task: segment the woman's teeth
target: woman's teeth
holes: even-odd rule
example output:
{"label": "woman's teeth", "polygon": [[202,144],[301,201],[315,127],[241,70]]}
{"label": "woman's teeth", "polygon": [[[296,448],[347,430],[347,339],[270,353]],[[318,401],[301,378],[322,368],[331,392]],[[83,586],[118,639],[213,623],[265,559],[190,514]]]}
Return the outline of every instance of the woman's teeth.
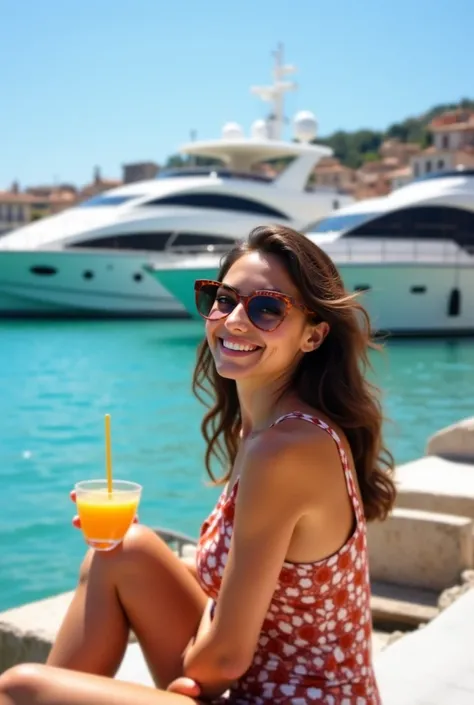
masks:
{"label": "woman's teeth", "polygon": [[222,343],[223,347],[232,350],[239,351],[243,351],[247,352],[257,350],[258,346],[243,344],[239,344],[222,339]]}

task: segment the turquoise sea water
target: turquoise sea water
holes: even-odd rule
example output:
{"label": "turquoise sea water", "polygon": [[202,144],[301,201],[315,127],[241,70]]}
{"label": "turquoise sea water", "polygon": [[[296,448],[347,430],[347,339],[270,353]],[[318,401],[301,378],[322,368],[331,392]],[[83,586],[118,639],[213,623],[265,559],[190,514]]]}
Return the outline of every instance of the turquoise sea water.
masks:
{"label": "turquoise sea water", "polygon": [[[139,481],[145,487],[139,517],[146,524],[175,528],[196,536],[201,521],[214,503],[218,490],[206,486],[202,463],[203,444],[199,435],[201,408],[189,391],[196,347],[202,333],[201,322],[0,322],[0,610],[73,588],[84,546],[81,534],[69,525],[74,507],[67,496],[75,481],[104,475],[103,414],[112,413],[115,477]],[[443,426],[472,414],[474,407],[474,340],[428,341],[394,341],[388,344],[384,355],[374,355],[376,379],[384,391],[385,412],[393,421],[387,425],[387,436],[398,463],[422,455],[427,436]]]}

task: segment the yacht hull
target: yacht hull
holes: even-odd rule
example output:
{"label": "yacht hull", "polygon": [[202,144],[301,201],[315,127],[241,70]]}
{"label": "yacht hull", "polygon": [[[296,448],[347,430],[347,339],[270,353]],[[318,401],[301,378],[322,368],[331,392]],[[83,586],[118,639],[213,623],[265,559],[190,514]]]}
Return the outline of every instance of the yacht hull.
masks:
{"label": "yacht hull", "polygon": [[[340,263],[336,263],[348,291],[359,290],[361,302],[369,312],[374,332],[388,332],[397,336],[446,335],[474,335],[474,308],[471,303],[474,299],[474,262],[456,265],[436,263]],[[193,281],[198,278],[216,278],[217,269],[212,267],[179,269],[155,267],[149,272],[181,302],[191,315],[197,316],[194,304]]]}
{"label": "yacht hull", "polygon": [[151,317],[188,316],[183,306],[165,290],[162,285],[144,272],[144,266],[151,261],[146,253],[123,253],[72,251],[48,251],[37,250],[24,252],[8,251],[0,252],[0,317]]}

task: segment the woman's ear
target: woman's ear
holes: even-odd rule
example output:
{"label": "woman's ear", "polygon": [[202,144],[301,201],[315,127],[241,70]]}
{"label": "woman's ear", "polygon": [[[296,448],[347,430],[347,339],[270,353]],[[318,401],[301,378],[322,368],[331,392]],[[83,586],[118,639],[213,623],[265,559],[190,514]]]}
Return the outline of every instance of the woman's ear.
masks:
{"label": "woman's ear", "polygon": [[319,348],[328,334],[330,329],[329,324],[324,321],[308,327],[308,331],[302,345],[302,352],[306,353],[311,352]]}

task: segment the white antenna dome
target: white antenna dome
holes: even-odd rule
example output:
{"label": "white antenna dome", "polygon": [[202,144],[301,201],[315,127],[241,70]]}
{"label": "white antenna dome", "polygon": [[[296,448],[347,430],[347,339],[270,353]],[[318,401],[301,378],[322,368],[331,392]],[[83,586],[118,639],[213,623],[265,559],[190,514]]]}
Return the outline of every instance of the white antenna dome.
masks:
{"label": "white antenna dome", "polygon": [[251,135],[253,139],[259,140],[263,140],[268,139],[269,135],[268,126],[265,120],[259,119],[252,124],[251,129]]}
{"label": "white antenna dome", "polygon": [[232,122],[228,122],[223,126],[222,131],[222,135],[223,139],[227,139],[229,140],[236,139],[240,139],[244,137],[243,129],[238,123]]}
{"label": "white antenna dome", "polygon": [[295,137],[302,142],[309,142],[316,138],[318,125],[314,114],[309,111],[300,111],[295,116],[293,121]]}

